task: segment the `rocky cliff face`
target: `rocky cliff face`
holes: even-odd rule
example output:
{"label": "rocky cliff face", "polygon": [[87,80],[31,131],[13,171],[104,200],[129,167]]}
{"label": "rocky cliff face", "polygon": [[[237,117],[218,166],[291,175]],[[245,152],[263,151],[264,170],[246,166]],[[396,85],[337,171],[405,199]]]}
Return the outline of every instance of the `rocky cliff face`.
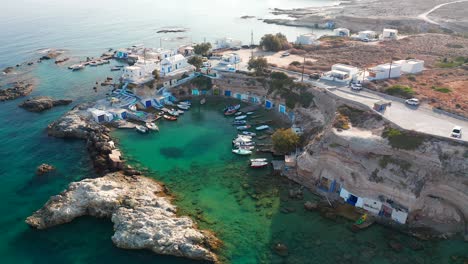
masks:
{"label": "rocky cliff face", "polygon": [[387,139],[382,137],[384,126],[390,125],[368,113],[360,113],[359,116],[365,116],[365,120],[352,124],[350,129],[346,130],[337,129],[325,124],[324,130],[314,137],[297,159],[297,175],[289,175],[292,179],[314,189],[321,179],[336,180],[338,184],[358,196],[371,198],[376,200],[389,199],[409,209],[408,223],[410,227],[430,227],[442,233],[451,234],[463,230],[465,222],[468,218],[468,148],[464,145],[428,137],[417,148],[408,150],[392,147]]}
{"label": "rocky cliff face", "polygon": [[35,97],[27,100],[20,104],[19,106],[27,110],[27,111],[36,112],[41,112],[52,108],[56,106],[66,105],[70,104],[73,100],[54,100],[53,98],[44,96],[38,96],[40,97]]}
{"label": "rocky cliff face", "polygon": [[84,180],[70,184],[67,190],[56,196],[51,197],[49,201],[42,208],[26,219],[26,223],[35,228],[42,229],[69,222],[77,217],[85,215],[110,218],[114,225],[115,234],[111,237],[115,245],[121,248],[132,249],[148,249],[156,253],[185,257],[193,259],[213,261],[217,260],[215,254],[210,251],[210,247],[214,247],[219,243],[214,236],[207,232],[197,230],[191,218],[176,215],[176,209],[165,195],[162,186],[153,180],[142,176],[126,176],[119,172],[108,174],[100,178]]}

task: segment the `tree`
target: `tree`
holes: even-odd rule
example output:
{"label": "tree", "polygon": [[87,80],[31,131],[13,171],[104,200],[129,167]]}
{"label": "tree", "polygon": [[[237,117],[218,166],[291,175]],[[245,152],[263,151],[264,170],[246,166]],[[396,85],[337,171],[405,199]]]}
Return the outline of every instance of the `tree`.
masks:
{"label": "tree", "polygon": [[208,42],[203,42],[205,43],[201,43],[194,46],[194,50],[195,54],[197,54],[203,56],[207,56],[207,55],[209,51],[212,47],[210,43]]}
{"label": "tree", "polygon": [[248,69],[250,70],[254,70],[256,75],[263,75],[268,66],[268,62],[267,62],[266,58],[262,57],[253,57],[249,60],[248,65]]}
{"label": "tree", "polygon": [[196,67],[196,69],[198,72],[203,65],[203,59],[199,56],[192,56],[192,57],[188,59],[188,63]]}
{"label": "tree", "polygon": [[152,72],[152,76],[153,75],[155,80],[159,80],[160,76],[159,71],[160,70],[156,69]]}
{"label": "tree", "polygon": [[300,138],[299,137],[296,133],[289,128],[290,129],[280,129],[276,130],[272,137],[273,146],[275,151],[281,153],[285,154],[294,151],[299,143]]}
{"label": "tree", "polygon": [[284,50],[290,48],[290,44],[289,44],[287,39],[286,36],[280,33],[278,33],[274,35],[272,34],[267,34],[262,37],[260,43],[260,45],[264,50],[269,51],[273,51],[278,52],[276,51]]}

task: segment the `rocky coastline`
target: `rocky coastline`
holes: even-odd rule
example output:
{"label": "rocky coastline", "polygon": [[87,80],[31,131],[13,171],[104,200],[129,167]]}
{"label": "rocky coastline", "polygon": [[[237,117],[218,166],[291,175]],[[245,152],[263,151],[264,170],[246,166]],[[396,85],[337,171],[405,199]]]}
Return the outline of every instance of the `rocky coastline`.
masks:
{"label": "rocky coastline", "polygon": [[68,189],[56,196],[52,196],[44,206],[26,219],[26,223],[34,228],[43,229],[69,222],[77,217],[86,215],[110,218],[114,225],[115,234],[111,237],[113,242],[117,247],[128,249],[147,249],[156,253],[212,262],[219,262],[214,252],[221,244],[214,234],[205,230],[199,230],[191,219],[185,216],[178,216],[176,207],[172,205],[165,186],[150,178],[142,176],[140,172],[124,164],[120,152],[116,147],[110,135],[110,129],[93,121],[85,110],[92,105],[82,104],[77,106],[47,127],[49,136],[67,139],[79,139],[86,140],[87,149],[96,171],[101,177],[74,182],[69,185]]}
{"label": "rocky coastline", "polygon": [[30,94],[33,90],[34,89],[34,85],[30,83],[22,82],[16,82],[13,87],[4,89],[0,89],[0,101],[2,101],[13,100],[17,98],[26,96]]}
{"label": "rocky coastline", "polygon": [[72,103],[72,100],[64,99],[58,100],[54,100],[53,98],[45,96],[38,96],[40,97],[35,97],[28,99],[19,105],[22,109],[23,108],[28,111],[33,112],[41,112],[52,108],[56,106],[63,106]]}

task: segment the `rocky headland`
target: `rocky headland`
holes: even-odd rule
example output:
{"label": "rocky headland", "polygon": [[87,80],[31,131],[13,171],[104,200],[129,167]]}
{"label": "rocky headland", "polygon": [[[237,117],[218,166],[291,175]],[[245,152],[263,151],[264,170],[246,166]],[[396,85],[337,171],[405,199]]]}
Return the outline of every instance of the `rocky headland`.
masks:
{"label": "rocky headland", "polygon": [[111,241],[118,247],[128,249],[148,249],[158,254],[162,254],[216,262],[218,257],[210,250],[219,244],[214,235],[206,231],[201,231],[196,228],[194,223],[190,218],[176,215],[177,210],[164,192],[164,187],[152,179],[141,176],[127,176],[120,172],[115,172],[96,179],[87,179],[70,184],[67,190],[56,196],[52,197],[43,207],[26,219],[26,223],[35,228],[43,229],[69,222],[78,217],[86,215],[109,218],[114,224],[114,234]]}
{"label": "rocky headland", "polygon": [[34,97],[30,99],[28,99],[19,105],[21,107],[28,111],[33,112],[41,112],[52,108],[56,106],[60,106],[67,105],[73,102],[72,101],[72,100],[65,99],[59,100],[54,100],[53,98],[45,96],[40,96],[38,97]]}
{"label": "rocky headland", "polygon": [[0,89],[0,101],[4,101],[11,100],[29,95],[33,90],[34,89],[34,85],[30,83],[22,82],[16,82],[13,87],[2,89]]}
{"label": "rocky headland", "polygon": [[48,126],[48,134],[55,137],[71,139],[81,139],[86,140],[87,148],[97,172],[102,177],[74,182],[69,185],[68,189],[56,196],[51,197],[45,205],[31,216],[26,219],[26,223],[35,228],[42,229],[69,222],[77,217],[86,215],[110,218],[114,225],[115,234],[111,237],[113,242],[117,247],[128,249],[147,249],[156,253],[214,262],[218,262],[217,257],[213,252],[222,244],[211,232],[197,229],[196,225],[189,217],[177,215],[177,208],[172,204],[164,186],[150,178],[142,176],[140,172],[124,164],[120,152],[116,147],[110,135],[110,129],[103,125],[95,122],[86,110],[93,105],[83,104],[76,107]]}

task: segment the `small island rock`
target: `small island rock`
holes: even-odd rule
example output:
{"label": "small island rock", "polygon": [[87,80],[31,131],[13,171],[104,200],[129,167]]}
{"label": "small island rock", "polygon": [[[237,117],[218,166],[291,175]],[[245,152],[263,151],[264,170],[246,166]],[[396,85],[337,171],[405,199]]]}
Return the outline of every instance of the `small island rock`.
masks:
{"label": "small island rock", "polygon": [[38,167],[36,171],[36,175],[40,176],[55,170],[55,167],[51,165],[47,164],[43,163],[45,164],[42,164]]}
{"label": "small island rock", "polygon": [[70,104],[73,100],[54,100],[53,98],[45,96],[38,96],[40,97],[35,97],[27,100],[20,104],[19,106],[30,112],[42,112],[42,111],[50,109],[56,106],[66,105]]}

